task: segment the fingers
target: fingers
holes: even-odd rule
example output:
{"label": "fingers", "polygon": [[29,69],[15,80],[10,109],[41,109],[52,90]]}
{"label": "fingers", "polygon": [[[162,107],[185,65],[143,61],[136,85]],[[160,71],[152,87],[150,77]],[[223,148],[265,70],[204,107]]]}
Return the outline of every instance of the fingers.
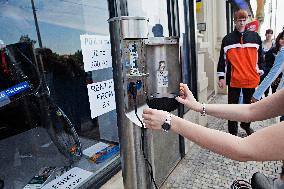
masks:
{"label": "fingers", "polygon": [[175,98],[179,103],[183,104],[187,103],[186,102],[182,96],[181,97],[177,97]]}
{"label": "fingers", "polygon": [[184,99],[188,96],[187,95],[191,93],[187,85],[187,84],[180,83],[180,97]]}
{"label": "fingers", "polygon": [[167,112],[166,112],[159,110],[149,108],[145,108],[142,115],[143,121],[146,128],[157,129],[161,129],[161,126],[164,122],[166,118]]}
{"label": "fingers", "polygon": [[145,114],[152,114],[152,110],[154,110],[150,108],[146,108],[144,109],[143,110],[143,115],[142,116]]}
{"label": "fingers", "polygon": [[144,126],[147,128],[152,128],[151,124],[152,126],[151,121],[144,119],[143,122],[144,122]]}
{"label": "fingers", "polygon": [[254,103],[258,101],[258,100],[253,97],[251,99],[251,103]]}

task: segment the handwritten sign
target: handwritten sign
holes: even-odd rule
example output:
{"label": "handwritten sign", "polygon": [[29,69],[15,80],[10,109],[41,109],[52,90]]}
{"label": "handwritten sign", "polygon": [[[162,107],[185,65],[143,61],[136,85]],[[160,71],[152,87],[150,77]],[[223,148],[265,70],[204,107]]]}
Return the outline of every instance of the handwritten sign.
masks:
{"label": "handwritten sign", "polygon": [[87,85],[91,112],[91,117],[94,118],[110,111],[114,110],[116,107],[115,100],[115,96],[113,79],[112,79],[104,81],[95,83],[94,83]]}
{"label": "handwritten sign", "polygon": [[44,189],[73,189],[77,188],[80,184],[87,180],[93,173],[82,169],[77,167],[74,167],[59,177],[49,183],[43,187],[41,188]]}
{"label": "handwritten sign", "polygon": [[82,53],[83,55],[84,69],[86,72],[96,70],[107,68],[112,66],[111,47],[109,36],[89,35],[80,35]]}

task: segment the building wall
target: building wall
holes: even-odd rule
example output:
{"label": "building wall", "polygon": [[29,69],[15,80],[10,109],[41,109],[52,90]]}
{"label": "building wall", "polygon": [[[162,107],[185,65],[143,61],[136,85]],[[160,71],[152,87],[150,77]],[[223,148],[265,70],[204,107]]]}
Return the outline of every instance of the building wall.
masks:
{"label": "building wall", "polygon": [[226,93],[226,89],[222,90],[217,87],[217,83],[218,81],[216,75],[217,66],[222,38],[226,35],[226,1],[216,0],[206,0],[202,1],[203,4],[199,13],[197,11],[197,23],[206,23],[206,31],[200,33],[199,38],[203,39],[199,42],[201,47],[203,47],[204,55],[204,64],[205,68],[204,69],[208,78],[208,97],[217,93]]}

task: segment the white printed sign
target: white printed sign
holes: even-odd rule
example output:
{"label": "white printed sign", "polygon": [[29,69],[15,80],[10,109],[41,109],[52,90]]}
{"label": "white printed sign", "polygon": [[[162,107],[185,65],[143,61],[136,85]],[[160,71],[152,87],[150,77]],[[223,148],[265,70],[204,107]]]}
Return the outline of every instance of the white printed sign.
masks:
{"label": "white printed sign", "polygon": [[89,178],[93,173],[77,167],[74,167],[59,177],[42,187],[42,189],[74,189],[77,187]]}
{"label": "white printed sign", "polygon": [[113,79],[94,83],[87,85],[91,112],[91,117],[94,118],[108,112],[113,110],[116,109],[115,99],[114,84]]}
{"label": "white printed sign", "polygon": [[84,69],[86,72],[96,70],[107,68],[112,66],[111,47],[110,41],[110,37],[109,36],[89,35],[80,35],[82,53],[83,55]]}
{"label": "white printed sign", "polygon": [[162,72],[158,71],[157,74],[158,83],[158,87],[168,87],[168,71],[164,71]]}

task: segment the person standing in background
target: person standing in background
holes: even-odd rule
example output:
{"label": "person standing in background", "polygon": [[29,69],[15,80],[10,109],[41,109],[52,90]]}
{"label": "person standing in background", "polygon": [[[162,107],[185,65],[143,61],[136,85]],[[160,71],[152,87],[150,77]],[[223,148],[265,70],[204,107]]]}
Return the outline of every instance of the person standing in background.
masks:
{"label": "person standing in background", "polygon": [[[250,104],[252,95],[254,92],[260,81],[260,77],[263,73],[262,66],[263,62],[262,49],[262,42],[260,36],[255,32],[246,30],[246,25],[248,17],[247,11],[240,9],[234,13],[235,30],[228,34],[223,38],[221,48],[217,69],[217,73],[219,80],[218,84],[220,88],[224,88],[228,84],[228,104],[238,104],[241,89],[242,90],[243,96],[243,104]],[[238,135],[238,122],[228,120],[228,130],[230,134],[234,135]],[[239,126],[244,129],[248,136],[254,132],[250,127],[250,123],[242,122]],[[226,72],[226,82],[225,79],[225,70]]]}
{"label": "person standing in background", "polygon": [[[275,57],[271,52],[268,51],[274,46],[274,41],[272,38],[273,34],[273,30],[271,29],[267,29],[265,35],[265,40],[263,40],[262,44],[263,52],[264,62],[263,69],[264,73],[261,77],[261,83],[265,77],[266,77],[273,65],[273,64]],[[272,91],[273,94],[276,91],[277,85],[273,84],[271,85]],[[269,92],[270,85],[267,90],[264,93],[266,97],[268,96]]]}

